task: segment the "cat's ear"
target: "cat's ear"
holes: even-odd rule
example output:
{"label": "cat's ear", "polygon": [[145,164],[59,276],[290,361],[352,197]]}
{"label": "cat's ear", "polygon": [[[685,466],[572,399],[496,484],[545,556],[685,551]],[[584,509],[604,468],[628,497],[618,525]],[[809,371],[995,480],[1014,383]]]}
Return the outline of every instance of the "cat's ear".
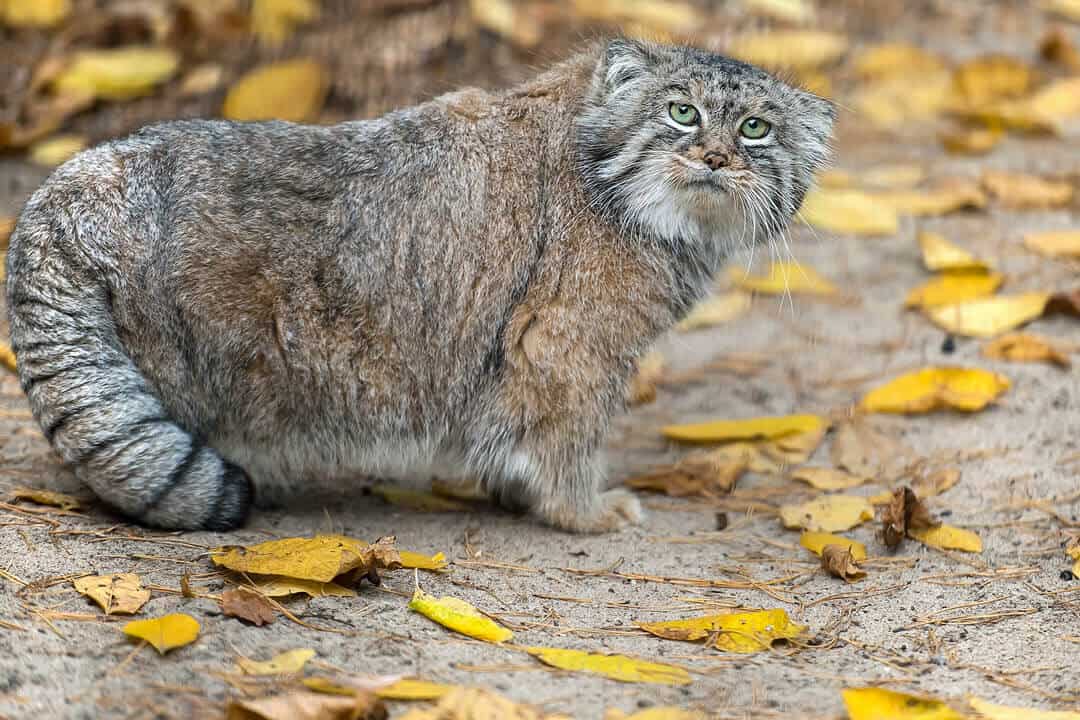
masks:
{"label": "cat's ear", "polygon": [[648,73],[657,62],[656,55],[648,44],[635,40],[623,38],[609,40],[604,51],[601,65],[598,69],[608,92],[614,92]]}

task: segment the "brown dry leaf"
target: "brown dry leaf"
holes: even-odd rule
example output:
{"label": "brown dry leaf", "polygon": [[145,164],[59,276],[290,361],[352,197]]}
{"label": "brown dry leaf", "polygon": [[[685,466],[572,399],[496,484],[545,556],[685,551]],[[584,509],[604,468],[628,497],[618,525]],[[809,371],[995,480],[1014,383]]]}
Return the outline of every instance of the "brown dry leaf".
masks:
{"label": "brown dry leaf", "polygon": [[716,450],[693,453],[674,464],[656,468],[645,474],[628,479],[624,483],[633,489],[661,492],[674,497],[682,497],[694,495],[715,496],[730,493],[739,477],[749,468],[750,457],[743,447],[733,450],[729,445]]}
{"label": "brown dry leaf", "polygon": [[388,716],[387,711],[381,700],[372,693],[359,693],[349,696],[328,695],[311,692],[293,692],[286,694],[252,700],[234,700],[229,703],[226,712],[226,720],[385,720]]}
{"label": "brown dry leaf", "polygon": [[1066,352],[1056,347],[1046,338],[1034,334],[1015,333],[1002,336],[984,345],[981,352],[983,356],[992,359],[1019,362],[1048,362],[1064,369],[1071,368],[1071,361]]}
{"label": "brown dry leaf", "polygon": [[1004,280],[1004,276],[997,273],[969,272],[945,272],[910,291],[905,299],[904,306],[911,308],[933,308],[945,305],[953,305],[991,296],[999,289]]}
{"label": "brown dry leaf", "polygon": [[320,111],[324,101],[328,79],[325,71],[319,63],[310,59],[295,59],[268,64],[254,69],[238,80],[231,88],[226,96],[222,110],[224,118],[241,121],[250,121],[276,119],[297,122],[313,120]]}
{"label": "brown dry leaf", "polygon": [[657,391],[656,385],[663,377],[666,371],[666,361],[663,355],[656,351],[651,351],[637,362],[637,372],[631,380],[628,390],[628,402],[632,407],[653,402],[656,398]]}
{"label": "brown dry leaf", "polygon": [[43,505],[55,507],[65,511],[69,511],[81,508],[83,503],[77,498],[67,494],[49,490],[23,487],[15,487],[12,492],[12,499],[17,501],[24,500]]}
{"label": "brown dry leaf", "polygon": [[919,190],[897,190],[875,194],[875,198],[898,213],[916,216],[937,216],[968,209],[981,209],[987,205],[987,197],[978,184],[970,180],[959,178],[953,178],[941,182],[930,188]]}
{"label": "brown dry leaf", "polygon": [[119,574],[83,577],[74,580],[73,584],[76,591],[94,600],[107,615],[118,614],[136,614],[151,597],[151,592],[143,587],[138,575],[131,573],[121,573]]}
{"label": "brown dry leaf", "polygon": [[1075,536],[1068,541],[1065,550],[1067,556],[1074,561],[1071,571],[1076,578],[1080,578],[1080,536]]}
{"label": "brown dry leaf", "polygon": [[983,155],[994,149],[1006,135],[1001,128],[992,128],[974,127],[953,130],[943,133],[939,136],[943,146],[949,153],[960,155]]}
{"label": "brown dry leaf", "polygon": [[611,679],[623,682],[648,683],[677,686],[690,684],[693,680],[684,668],[673,665],[650,662],[623,655],[594,653],[569,649],[529,646],[521,648],[545,664],[564,670],[602,675]]}
{"label": "brown dry leaf", "polygon": [[824,490],[834,490],[849,489],[866,483],[869,478],[853,475],[838,469],[823,467],[801,467],[791,472],[792,478],[806,483],[815,489]]}
{"label": "brown dry leaf", "polygon": [[750,309],[752,303],[751,295],[740,291],[733,291],[709,298],[695,306],[692,310],[676,327],[677,331],[684,332],[728,323],[742,315]]}
{"label": "brown dry leaf", "polygon": [[709,644],[724,651],[747,654],[769,650],[775,641],[798,639],[805,631],[806,627],[791,622],[786,612],[780,608],[754,611],[713,615],[681,620],[646,623],[637,623],[640,628],[661,638],[682,641],[694,641],[710,638]]}
{"label": "brown dry leaf", "polygon": [[800,537],[800,545],[817,555],[822,556],[826,547],[839,547],[849,552],[855,562],[864,561],[867,557],[866,548],[862,543],[829,533],[808,531],[802,533]]}
{"label": "brown dry leaf", "polygon": [[865,80],[875,80],[896,76],[922,76],[935,74],[945,69],[946,65],[941,57],[917,46],[899,43],[887,43],[872,46],[859,53],[853,61],[853,68],[858,75]]}
{"label": "brown dry leaf", "polygon": [[250,590],[241,588],[239,589],[229,589],[222,592],[220,602],[221,609],[225,616],[234,617],[247,621],[257,626],[273,623],[276,611],[273,605],[264,597]]}
{"label": "brown dry leaf", "polygon": [[944,468],[932,472],[920,475],[912,482],[912,489],[919,498],[925,498],[939,495],[956,485],[962,476],[960,470],[953,468]]}
{"label": "brown dry leaf", "polygon": [[518,704],[487,689],[456,687],[444,695],[434,707],[420,709],[414,709],[400,716],[397,720],[571,720],[565,716],[547,715],[540,710],[531,706]]}
{"label": "brown dry leaf", "polygon": [[1051,257],[1063,257],[1080,258],[1080,230],[1064,230],[1060,231],[1050,231],[1030,233],[1024,236],[1024,243],[1029,249]]}
{"label": "brown dry leaf", "polygon": [[1046,312],[1052,296],[1048,293],[1031,292],[1014,295],[1004,295],[924,308],[923,312],[932,322],[952,334],[971,337],[989,338],[1014,329],[1042,316]]}
{"label": "brown dry leaf", "polygon": [[857,417],[852,420],[841,424],[834,435],[830,451],[830,459],[835,466],[859,476],[892,480],[914,456],[914,451],[896,439],[896,434],[882,431],[866,418]]}
{"label": "brown dry leaf", "polygon": [[1058,313],[1080,318],[1080,288],[1073,291],[1054,293],[1047,302],[1045,314],[1049,315]]}
{"label": "brown dry leaf", "polygon": [[1080,52],[1072,41],[1068,34],[1060,27],[1049,29],[1040,42],[1039,47],[1040,56],[1049,62],[1059,64],[1071,71],[1075,72],[1080,71]]}
{"label": "brown dry leaf", "polygon": [[87,140],[83,136],[71,134],[53,136],[30,145],[28,152],[29,159],[36,164],[48,167],[54,167],[63,163],[86,148]]}
{"label": "brown dry leaf", "polygon": [[807,194],[798,214],[807,223],[820,229],[832,232],[871,236],[896,234],[899,226],[898,214],[888,205],[877,200],[873,195],[858,190],[821,187],[813,189]]}
{"label": "brown dry leaf", "polygon": [[779,509],[779,515],[784,527],[791,529],[803,529],[813,531],[836,532],[848,530],[874,517],[873,509],[866,498],[848,495],[826,495],[799,505],[782,505]]}
{"label": "brown dry leaf", "polygon": [[0,4],[0,22],[10,27],[18,28],[22,27],[45,28],[53,27],[66,19],[70,13],[71,7],[70,0],[2,0]]}
{"label": "brown dry leaf", "polygon": [[821,556],[821,567],[831,575],[838,577],[848,582],[853,582],[866,576],[866,572],[857,566],[850,548],[843,545],[831,545],[824,546]]}
{"label": "brown dry leaf", "polygon": [[744,290],[764,294],[777,294],[781,295],[796,294],[821,295],[827,296],[836,295],[839,291],[833,284],[810,267],[796,262],[773,262],[770,266],[768,275],[762,276],[749,275],[745,269],[733,266],[729,270],[729,276],[734,284]]}
{"label": "brown dry leaf", "polygon": [[172,49],[140,46],[129,46],[116,48],[78,51],[73,55],[69,65],[52,80],[53,92],[61,95],[86,96],[111,100],[126,100],[149,94],[160,84],[170,79],[179,68],[180,56]]}
{"label": "brown dry leaf", "polygon": [[248,675],[257,676],[286,675],[294,675],[302,672],[305,666],[316,654],[316,650],[304,648],[292,650],[277,654],[268,661],[257,661],[241,656],[237,656],[236,663],[241,672]]}
{"label": "brown dry leaf", "polygon": [[1047,180],[1031,174],[986,170],[981,177],[984,187],[1006,207],[1017,209],[1042,209],[1066,205],[1072,200],[1074,193],[1073,185],[1068,182]]}
{"label": "brown dry leaf", "polygon": [[894,413],[923,413],[945,408],[949,408],[969,412],[981,410],[994,401],[1011,386],[1009,380],[1002,375],[975,368],[953,367],[928,367],[898,377],[866,394],[860,402],[860,407],[869,412]]}
{"label": "brown dry leaf", "polygon": [[231,546],[217,548],[211,551],[211,559],[215,564],[238,572],[262,575],[275,575],[327,583],[342,574],[352,572],[365,573],[380,569],[395,569],[401,566],[399,556],[393,545],[394,538],[383,538],[373,544],[339,535],[322,535],[311,538],[292,538],[270,541],[247,547]]}
{"label": "brown dry leaf", "polygon": [[1016,98],[1027,94],[1035,84],[1036,74],[1032,67],[1019,60],[1005,55],[987,55],[965,62],[955,70],[953,80],[954,101],[961,106],[975,107],[984,106],[999,100]]}
{"label": "brown dry leaf", "polygon": [[924,264],[928,270],[936,272],[987,272],[991,269],[989,264],[949,241],[943,236],[937,233],[922,231],[916,236],[920,247]]}
{"label": "brown dry leaf", "polygon": [[251,31],[265,44],[273,47],[280,46],[293,33],[295,26],[308,23],[318,19],[320,13],[317,0],[252,0],[251,13]]}
{"label": "brown dry leaf", "polygon": [[883,540],[886,546],[892,548],[898,546],[910,530],[917,530],[926,529],[938,526],[940,522],[934,519],[911,488],[903,487],[894,490],[892,502],[882,511]]}
{"label": "brown dry leaf", "polygon": [[727,49],[729,55],[749,63],[772,69],[811,70],[829,65],[840,59],[847,51],[849,44],[847,38],[838,34],[814,30],[775,30],[736,38]]}
{"label": "brown dry leaf", "polygon": [[200,626],[197,620],[189,615],[182,613],[173,613],[161,617],[129,622],[123,628],[124,634],[130,637],[143,640],[152,645],[160,654],[164,654],[170,650],[190,644],[196,640],[200,630]]}

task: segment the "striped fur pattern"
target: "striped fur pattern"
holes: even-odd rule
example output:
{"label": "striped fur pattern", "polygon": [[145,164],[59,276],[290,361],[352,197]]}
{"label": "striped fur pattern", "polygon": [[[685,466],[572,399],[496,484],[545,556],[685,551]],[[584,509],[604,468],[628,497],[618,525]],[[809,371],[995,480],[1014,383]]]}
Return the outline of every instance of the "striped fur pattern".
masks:
{"label": "striped fur pattern", "polygon": [[[101,498],[131,518],[156,527],[226,529],[242,524],[252,503],[278,504],[317,484],[347,484],[364,475],[456,474],[479,480],[495,499],[569,531],[610,531],[642,517],[638,502],[623,490],[607,490],[601,447],[611,416],[620,410],[637,358],[705,293],[710,277],[734,246],[778,238],[825,157],[833,110],[824,102],[749,66],[697,50],[617,40],[589,49],[523,85],[500,94],[466,89],[374,120],[320,127],[271,122],[184,121],[157,125],[81,154],[58,169],[27,203],[10,241],[7,298],[19,376],[35,416],[55,450]],[[748,112],[770,120],[775,136],[763,146],[740,143],[734,129]],[[671,102],[693,102],[702,121],[693,131],[671,125]],[[708,153],[726,152],[724,166],[713,170],[701,160]]]}

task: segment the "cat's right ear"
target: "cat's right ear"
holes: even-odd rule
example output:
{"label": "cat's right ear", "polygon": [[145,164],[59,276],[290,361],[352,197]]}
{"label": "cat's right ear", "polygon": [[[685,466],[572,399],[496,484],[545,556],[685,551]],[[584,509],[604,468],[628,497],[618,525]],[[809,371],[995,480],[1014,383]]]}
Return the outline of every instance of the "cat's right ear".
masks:
{"label": "cat's right ear", "polygon": [[648,45],[640,41],[624,38],[617,38],[609,41],[604,51],[602,65],[599,69],[604,81],[605,89],[610,93],[617,91],[648,73],[656,62],[656,57]]}

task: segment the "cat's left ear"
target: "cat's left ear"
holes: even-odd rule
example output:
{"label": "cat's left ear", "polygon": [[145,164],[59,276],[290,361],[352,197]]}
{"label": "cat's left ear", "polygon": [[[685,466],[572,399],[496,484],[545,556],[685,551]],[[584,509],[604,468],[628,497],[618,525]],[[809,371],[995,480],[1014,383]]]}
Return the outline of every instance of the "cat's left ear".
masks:
{"label": "cat's left ear", "polygon": [[601,65],[598,69],[608,92],[615,92],[630,83],[646,75],[658,62],[657,54],[649,44],[636,40],[624,38],[617,38],[609,41],[604,51]]}

